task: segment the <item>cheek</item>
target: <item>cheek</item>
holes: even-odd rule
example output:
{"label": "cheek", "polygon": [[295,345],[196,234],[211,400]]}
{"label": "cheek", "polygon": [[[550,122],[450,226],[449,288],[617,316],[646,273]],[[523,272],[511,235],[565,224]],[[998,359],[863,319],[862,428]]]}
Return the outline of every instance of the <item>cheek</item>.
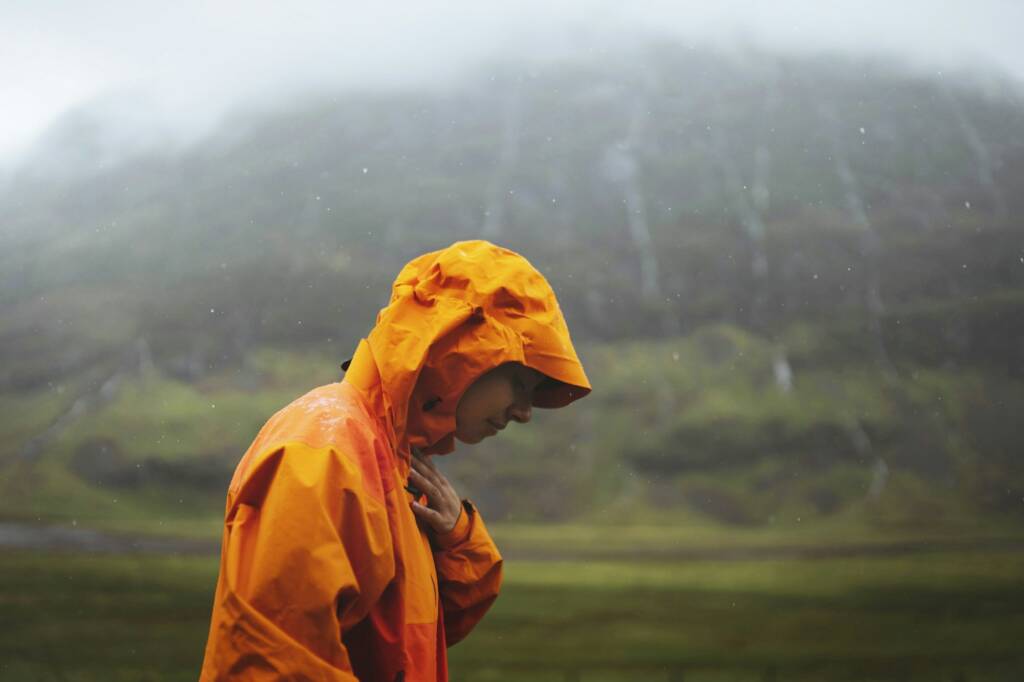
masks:
{"label": "cheek", "polygon": [[460,403],[456,411],[455,426],[455,434],[458,439],[467,444],[474,444],[482,440],[483,436],[482,430],[485,417],[479,413],[480,404],[476,402]]}
{"label": "cheek", "polygon": [[512,403],[512,394],[511,387],[505,382],[494,381],[474,386],[463,396],[458,405],[456,412],[456,422],[464,426],[468,426],[472,423],[492,418],[501,414],[505,408]]}
{"label": "cheek", "polygon": [[481,401],[481,415],[486,418],[492,418],[503,414],[506,410],[514,401],[514,393],[510,385],[506,383],[502,383],[495,386],[487,395],[485,400]]}
{"label": "cheek", "polygon": [[456,411],[456,422],[458,426],[464,427],[477,419],[480,408],[480,401],[477,391],[469,391],[463,397],[458,404]]}

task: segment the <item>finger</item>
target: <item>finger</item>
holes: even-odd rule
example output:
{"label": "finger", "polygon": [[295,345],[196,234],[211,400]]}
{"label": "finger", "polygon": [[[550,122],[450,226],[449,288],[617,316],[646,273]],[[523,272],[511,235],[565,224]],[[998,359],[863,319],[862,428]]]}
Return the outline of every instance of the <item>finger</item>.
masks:
{"label": "finger", "polygon": [[429,471],[429,467],[418,457],[413,457],[410,461],[412,468],[424,472]]}
{"label": "finger", "polygon": [[443,472],[435,467],[432,462],[419,462],[415,469],[432,482],[440,493],[444,493],[455,494],[454,488]]}
{"label": "finger", "polygon": [[418,461],[418,469],[425,475],[434,480],[442,481],[446,479],[445,474],[433,462],[426,458],[433,456],[428,455]]}
{"label": "finger", "polygon": [[420,457],[412,457],[411,460],[411,466],[425,473],[430,472],[434,470],[429,464],[429,463]]}
{"label": "finger", "polygon": [[412,510],[416,516],[424,521],[433,527],[439,527],[443,526],[443,516],[438,512],[415,501],[411,502]]}
{"label": "finger", "polygon": [[427,487],[435,489],[437,488],[436,482],[422,472],[415,469],[410,469],[409,474],[409,478],[418,484],[424,484],[419,487]]}
{"label": "finger", "polygon": [[428,499],[435,501],[439,496],[441,491],[435,482],[425,476],[415,469],[411,469],[409,473],[414,485],[427,495]]}
{"label": "finger", "polygon": [[413,458],[412,463],[412,469],[418,472],[429,480],[439,485],[444,478],[443,474],[429,463]]}
{"label": "finger", "polygon": [[424,465],[429,469],[433,471],[437,471],[436,467],[432,461],[434,455],[428,454],[423,454],[422,452],[416,451],[413,459],[417,460]]}

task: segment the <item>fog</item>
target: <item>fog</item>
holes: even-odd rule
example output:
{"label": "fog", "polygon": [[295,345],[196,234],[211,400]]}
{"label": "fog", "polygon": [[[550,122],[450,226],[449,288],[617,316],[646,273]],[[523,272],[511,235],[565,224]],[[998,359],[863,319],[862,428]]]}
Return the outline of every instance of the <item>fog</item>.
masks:
{"label": "fog", "polygon": [[690,44],[732,48],[752,46],[787,52],[836,52],[891,58],[914,68],[938,71],[965,68],[1024,77],[1024,52],[1016,35],[1024,20],[1024,8],[1017,2],[993,0],[939,4],[923,0],[902,3],[790,0],[769,3],[723,2],[652,2],[638,3],[530,0],[500,4],[459,0],[444,2],[390,2],[371,7],[320,1],[299,3],[187,1],[173,4],[112,1],[82,3],[51,1],[0,4],[0,101],[5,102],[0,122],[0,164],[10,167],[32,153],[33,145],[65,112],[84,108],[108,130],[108,144],[125,152],[149,145],[187,142],[208,131],[228,111],[237,106],[280,106],[304,92],[350,87],[377,88],[438,86],[509,54],[542,60],[610,49],[633,37],[653,34]]}
{"label": "fog", "polygon": [[[486,596],[466,575],[497,576],[456,553],[493,556],[482,518],[508,565],[501,597],[468,639],[451,650],[452,680],[478,680],[1024,680],[1024,469],[1018,423],[1024,410],[1024,49],[1018,46],[1024,3],[907,1],[487,2],[287,3],[0,0],[0,615],[18,627],[0,628],[0,680],[195,680],[204,656],[216,589],[236,567],[247,585],[285,595],[297,584],[307,601],[223,600],[289,637],[243,623],[223,626],[325,669],[351,659],[301,633],[341,634],[368,590],[324,577],[389,574],[415,536],[399,485],[401,441],[378,427],[400,408],[382,379],[380,413],[342,370],[364,337],[400,339],[440,315],[453,324],[428,354],[465,379],[508,357],[546,372],[549,338],[568,339],[538,312],[554,299],[524,267],[487,263],[488,284],[434,263],[404,313],[378,318],[406,262],[463,240],[486,239],[523,255],[550,282],[593,393],[563,410],[542,410],[474,448],[463,442],[438,464],[476,521],[446,560],[395,573],[376,614],[407,601],[439,617],[447,587]],[[479,334],[498,334],[511,348],[466,354]],[[375,616],[350,632],[376,652]],[[251,514],[224,513],[230,483]],[[459,320],[448,311],[477,305],[487,314]],[[463,403],[445,398],[438,425]]]}

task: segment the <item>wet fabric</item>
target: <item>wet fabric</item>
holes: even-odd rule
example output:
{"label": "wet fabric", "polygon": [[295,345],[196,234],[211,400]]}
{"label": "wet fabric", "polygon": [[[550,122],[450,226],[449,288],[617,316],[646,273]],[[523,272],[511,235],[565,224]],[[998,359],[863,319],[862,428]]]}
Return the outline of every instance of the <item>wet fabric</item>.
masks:
{"label": "wet fabric", "polygon": [[548,376],[533,395],[536,407],[561,407],[591,391],[574,349],[561,310],[547,281],[522,256],[484,241],[461,242],[413,260],[397,275],[389,305],[380,311],[374,329],[360,342],[343,381],[317,388],[282,409],[267,422],[238,465],[228,489],[220,570],[201,680],[289,680],[434,681],[447,679],[446,648],[465,638],[498,596],[502,559],[476,509],[467,501],[454,529],[443,535],[428,534],[416,521],[406,489],[412,447],[440,455],[454,449],[455,409],[462,393],[478,376],[510,360],[522,363]]}

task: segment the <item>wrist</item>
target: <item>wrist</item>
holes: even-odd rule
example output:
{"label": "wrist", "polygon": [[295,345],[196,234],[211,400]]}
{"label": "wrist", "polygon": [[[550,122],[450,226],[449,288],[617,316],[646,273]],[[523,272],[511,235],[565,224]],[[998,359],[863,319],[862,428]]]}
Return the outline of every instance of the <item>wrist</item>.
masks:
{"label": "wrist", "polygon": [[470,518],[469,518],[471,507],[468,502],[464,501],[459,505],[459,514],[452,528],[444,532],[439,532],[435,534],[435,544],[442,548],[446,548],[455,545],[462,541],[468,536],[470,528]]}

